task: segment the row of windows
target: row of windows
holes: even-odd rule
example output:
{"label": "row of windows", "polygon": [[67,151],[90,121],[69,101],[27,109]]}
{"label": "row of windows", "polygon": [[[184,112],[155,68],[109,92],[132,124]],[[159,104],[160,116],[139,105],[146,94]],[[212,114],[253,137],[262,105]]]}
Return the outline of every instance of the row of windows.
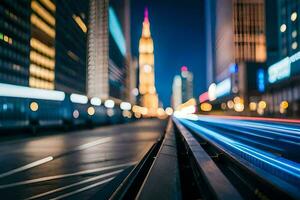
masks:
{"label": "row of windows", "polygon": [[29,51],[29,49],[26,43],[21,43],[14,38],[10,37],[10,35],[7,35],[0,32],[0,40],[1,40],[7,43],[8,44],[10,45],[8,46],[3,43],[1,43],[0,47],[1,49],[1,45],[3,48],[9,48],[17,51],[18,52],[19,52],[24,55],[28,55]]}
{"label": "row of windows", "polygon": [[21,31],[14,26],[14,24],[11,24],[6,21],[5,20],[0,18],[0,28],[5,31],[5,32],[10,34],[17,38],[21,39],[19,40],[27,41],[30,37],[30,32],[28,31],[26,32],[21,30]]}
{"label": "row of windows", "polygon": [[5,19],[9,24],[14,24],[14,27],[18,27],[16,28],[22,30],[22,32],[30,32],[30,25],[28,19],[29,19],[28,17],[26,18],[20,17],[18,13],[17,15],[10,10],[6,8],[6,9],[2,6],[4,5],[0,5],[0,16],[2,16],[1,18]]}
{"label": "row of windows", "polygon": [[42,54],[47,56],[51,58],[54,58],[55,56],[55,49],[52,47],[50,47],[42,42],[35,38],[31,38],[30,42],[30,46],[35,50]]}
{"label": "row of windows", "polygon": [[10,61],[0,59],[0,64],[2,71],[7,71],[9,73],[20,74],[26,76],[28,76],[28,65],[19,65],[13,62],[8,62]]}
{"label": "row of windows", "polygon": [[42,55],[37,52],[32,50],[31,52],[30,50],[30,61],[37,64],[38,65],[42,66],[51,70],[54,70],[55,64],[55,63],[54,59],[50,59]]}
{"label": "row of windows", "polygon": [[29,2],[30,1],[22,1],[18,0],[16,4],[16,1],[8,0],[1,0],[1,4],[2,2],[4,6],[5,7],[12,11],[10,12],[17,13],[18,13],[18,17],[19,16],[22,18],[26,18],[30,15]]}
{"label": "row of windows", "polygon": [[10,44],[5,43],[7,42],[1,41],[0,42],[0,57],[4,58],[8,60],[10,60],[18,64],[23,65],[28,65],[28,54],[27,56],[17,53],[13,49],[9,48],[6,47]]}
{"label": "row of windows", "polygon": [[4,73],[0,72],[0,78],[1,82],[6,82],[4,83],[12,84],[28,86],[28,77],[13,75],[15,74]]}
{"label": "row of windows", "polygon": [[266,94],[264,97],[264,99],[267,103],[267,108],[271,113],[275,112],[276,113],[280,112],[280,105],[282,101],[287,101],[290,105],[291,109],[293,109],[292,103],[300,100],[300,86],[296,86],[292,88],[287,88],[282,90],[275,93],[270,94]]}
{"label": "row of windows", "polygon": [[51,82],[43,80],[38,78],[32,77],[30,77],[29,80],[29,86],[32,87],[40,88],[49,89],[54,89],[54,82]]}

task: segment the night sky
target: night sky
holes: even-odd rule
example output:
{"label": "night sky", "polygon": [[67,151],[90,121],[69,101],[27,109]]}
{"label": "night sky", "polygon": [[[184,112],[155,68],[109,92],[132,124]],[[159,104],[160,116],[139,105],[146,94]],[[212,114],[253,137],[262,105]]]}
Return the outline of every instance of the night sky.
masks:
{"label": "night sky", "polygon": [[187,0],[183,1],[175,0],[131,0],[131,29],[132,51],[134,56],[138,57],[138,44],[141,34],[144,8],[147,6],[149,10],[150,25],[152,37],[154,41],[155,71],[156,86],[159,97],[165,107],[170,105],[170,101],[172,88],[172,82],[175,75],[180,73],[180,69],[182,65],[186,65],[190,71],[194,72],[194,96],[198,97],[200,93],[206,89],[205,83],[205,33],[203,0]]}

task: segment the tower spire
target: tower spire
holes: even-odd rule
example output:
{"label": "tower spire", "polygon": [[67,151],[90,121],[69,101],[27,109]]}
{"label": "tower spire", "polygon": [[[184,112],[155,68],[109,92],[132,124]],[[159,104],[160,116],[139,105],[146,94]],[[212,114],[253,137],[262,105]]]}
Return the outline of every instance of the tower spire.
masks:
{"label": "tower spire", "polygon": [[148,7],[145,7],[144,14],[144,21],[149,21],[149,18]]}

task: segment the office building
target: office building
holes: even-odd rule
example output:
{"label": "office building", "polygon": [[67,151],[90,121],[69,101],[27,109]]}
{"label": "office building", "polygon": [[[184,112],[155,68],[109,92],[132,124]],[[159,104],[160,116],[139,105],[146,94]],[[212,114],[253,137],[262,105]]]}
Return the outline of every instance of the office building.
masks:
{"label": "office building", "polygon": [[0,82],[4,83],[28,86],[29,82],[29,68],[30,62],[29,58],[30,50],[29,46],[31,34],[31,30],[30,15],[31,15],[30,2],[28,1],[16,1],[4,0],[0,2]]}
{"label": "office building", "polygon": [[207,0],[205,6],[207,44],[206,42],[207,62],[208,88],[216,86],[217,90],[210,90],[217,92],[212,96],[218,96],[218,98],[213,100],[217,105],[237,95],[241,96],[246,102],[249,97],[258,95],[257,89],[251,87],[256,85],[256,71],[259,69],[266,69],[265,63],[267,58],[266,49],[265,11],[265,0]]}
{"label": "office building", "polygon": [[278,19],[277,26],[277,32],[273,34],[278,34],[279,53],[279,57],[282,58],[287,57],[285,56],[290,56],[298,52],[300,48],[299,49],[300,36],[299,38],[300,25],[299,20],[300,2],[299,0],[287,1],[281,0],[277,0],[277,15]]}
{"label": "office building", "polygon": [[192,72],[188,71],[188,69],[186,66],[182,66],[181,69],[181,73],[180,75],[176,75],[173,80],[172,91],[172,106],[175,110],[180,104],[182,104],[188,101],[193,98],[193,76]]}
{"label": "office building", "polygon": [[91,0],[90,5],[90,19],[88,39],[88,69],[87,80],[88,96],[93,96],[105,99],[109,98],[120,99],[128,99],[128,78],[129,65],[130,61],[128,55],[130,51],[126,45],[129,39],[128,28],[129,30],[128,20],[126,16],[129,1],[124,1],[110,0],[112,1],[105,0],[101,1],[97,0]]}
{"label": "office building", "polygon": [[55,50],[55,89],[64,91],[70,93],[77,93],[86,94],[86,82],[87,60],[87,31],[88,19],[89,1],[83,0],[64,0],[62,1],[56,1],[56,27]]}
{"label": "office building", "polygon": [[180,76],[181,75],[176,75],[173,80],[172,89],[172,106],[174,110],[181,104],[182,104],[182,80]]}
{"label": "office building", "polygon": [[[208,63],[212,63],[209,67],[214,68],[213,81],[219,82],[230,76],[229,68],[233,63],[250,62],[256,62],[261,63],[266,61],[266,48],[264,0],[255,0],[251,1],[247,0],[214,0],[210,1],[206,1],[207,17],[213,23],[207,24],[208,28],[207,34],[212,41],[208,41],[208,50],[210,57],[208,57]],[[207,70],[211,72],[211,69]]]}
{"label": "office building", "polygon": [[142,31],[142,35],[139,42],[139,92],[141,96],[141,106],[148,108],[148,116],[155,116],[158,108],[158,96],[156,92],[155,83],[154,60],[154,48],[150,30],[150,25],[148,13],[148,9],[146,7],[145,11]]}
{"label": "office building", "polygon": [[77,0],[76,2],[69,0],[60,1],[42,0],[29,0],[25,1],[1,1],[0,5],[1,25],[2,26],[0,36],[1,42],[0,47],[0,51],[3,56],[0,56],[0,64],[1,68],[0,77],[1,82],[38,88],[62,90],[66,92],[70,92],[85,93],[86,49],[86,34],[87,30],[86,25],[88,22],[88,5],[89,1]]}
{"label": "office building", "polygon": [[193,98],[193,76],[192,72],[188,71],[188,68],[186,66],[182,66],[181,70],[182,88],[182,93],[181,91],[182,97],[182,101],[183,103],[186,102],[192,98]]}
{"label": "office building", "polygon": [[300,117],[300,49],[299,45],[300,39],[299,35],[300,31],[299,15],[300,11],[300,1],[298,0],[289,1],[279,0],[273,1],[267,0],[267,3],[272,5],[274,9],[270,12],[267,12],[267,17],[272,19],[270,23],[269,35],[272,35],[273,43],[270,44],[278,44],[273,48],[268,46],[268,55],[271,54],[271,58],[268,57],[268,67],[266,71],[266,92],[262,97],[262,101],[265,102],[266,107],[259,112],[260,115],[287,116]]}
{"label": "office building", "polygon": [[55,51],[56,23],[55,15],[56,9],[56,5],[52,1],[48,0],[44,0],[40,1],[36,0],[31,0],[31,8],[32,10],[30,18],[31,26],[30,51],[29,81],[29,86],[32,87],[48,89],[55,89]]}

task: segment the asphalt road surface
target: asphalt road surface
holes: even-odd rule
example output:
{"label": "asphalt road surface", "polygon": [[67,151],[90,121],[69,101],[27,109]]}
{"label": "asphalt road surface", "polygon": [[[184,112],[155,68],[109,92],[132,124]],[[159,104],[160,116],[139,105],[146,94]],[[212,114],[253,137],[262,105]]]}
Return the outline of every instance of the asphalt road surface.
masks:
{"label": "asphalt road surface", "polygon": [[17,138],[0,142],[0,199],[88,199],[92,197],[117,176],[136,164],[145,154],[161,135],[166,127],[166,121],[153,120],[143,120],[132,123],[98,128],[90,130],[85,130],[34,137]]}

